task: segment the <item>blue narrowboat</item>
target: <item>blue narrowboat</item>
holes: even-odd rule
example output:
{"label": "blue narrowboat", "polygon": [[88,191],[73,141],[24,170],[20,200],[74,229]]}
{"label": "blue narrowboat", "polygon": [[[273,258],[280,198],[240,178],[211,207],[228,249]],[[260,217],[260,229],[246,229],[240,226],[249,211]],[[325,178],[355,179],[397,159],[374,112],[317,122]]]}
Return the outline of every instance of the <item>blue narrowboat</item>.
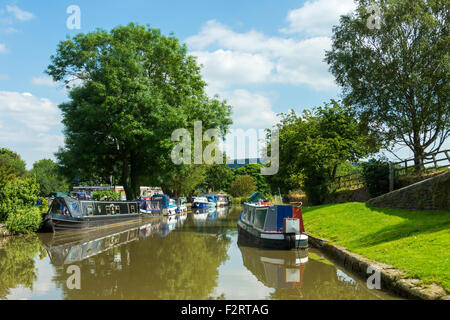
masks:
{"label": "blue narrowboat", "polygon": [[257,247],[272,249],[281,249],[308,248],[308,236],[304,229],[301,206],[283,205],[272,204],[256,194],[253,194],[249,202],[244,203],[243,211],[237,222],[238,230],[238,235],[241,241]]}

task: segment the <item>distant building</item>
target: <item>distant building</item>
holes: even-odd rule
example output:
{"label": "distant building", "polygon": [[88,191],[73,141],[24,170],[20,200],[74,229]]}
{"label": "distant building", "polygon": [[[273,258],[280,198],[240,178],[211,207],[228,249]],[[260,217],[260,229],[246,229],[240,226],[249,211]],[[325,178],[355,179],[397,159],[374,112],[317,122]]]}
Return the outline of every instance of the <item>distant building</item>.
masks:
{"label": "distant building", "polygon": [[240,168],[249,164],[254,164],[258,163],[259,164],[264,165],[264,164],[261,159],[262,158],[247,158],[245,159],[237,159],[233,160],[233,163],[228,163],[228,167],[231,168],[236,169]]}

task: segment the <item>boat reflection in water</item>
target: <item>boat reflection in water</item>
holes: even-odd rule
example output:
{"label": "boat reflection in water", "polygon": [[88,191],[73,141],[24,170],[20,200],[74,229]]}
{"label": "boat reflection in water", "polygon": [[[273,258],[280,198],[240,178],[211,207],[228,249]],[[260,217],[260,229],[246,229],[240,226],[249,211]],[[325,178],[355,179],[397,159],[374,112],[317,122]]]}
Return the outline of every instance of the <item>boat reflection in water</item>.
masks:
{"label": "boat reflection in water", "polygon": [[258,280],[268,287],[275,288],[301,288],[302,286],[305,265],[308,261],[308,250],[292,250],[288,251],[274,250],[266,250],[248,247],[244,246],[240,246],[244,266],[254,274]]}
{"label": "boat reflection in water", "polygon": [[177,216],[173,217],[164,217],[160,216],[153,219],[146,224],[130,223],[125,225],[100,229],[83,231],[58,233],[43,236],[42,241],[52,263],[58,266],[79,262],[114,248],[136,241],[151,237],[163,237],[168,235],[178,225],[184,220]]}
{"label": "boat reflection in water", "polygon": [[194,209],[193,212],[193,218],[195,225],[202,225],[207,224],[216,220],[223,219],[227,217],[229,212],[229,208],[227,207],[212,207],[208,208],[202,208]]}

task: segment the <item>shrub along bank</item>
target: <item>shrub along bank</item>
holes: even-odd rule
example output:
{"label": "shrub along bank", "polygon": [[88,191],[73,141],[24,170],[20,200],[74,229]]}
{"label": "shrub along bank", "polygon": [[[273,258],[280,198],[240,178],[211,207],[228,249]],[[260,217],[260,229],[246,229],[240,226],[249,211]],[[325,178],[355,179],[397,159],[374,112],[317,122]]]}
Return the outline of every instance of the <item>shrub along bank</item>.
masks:
{"label": "shrub along bank", "polygon": [[5,225],[8,230],[12,233],[28,233],[37,231],[41,223],[43,214],[47,208],[47,203],[45,199],[41,199],[42,205],[36,208],[37,198],[38,200],[39,186],[34,177],[32,178],[19,178],[8,181],[5,185],[0,188],[0,223]]}
{"label": "shrub along bank", "polygon": [[450,292],[450,267],[448,249],[450,245],[450,215],[448,211],[421,211],[375,208],[362,203],[346,203],[344,204],[324,205],[304,208],[304,220],[306,229],[312,236],[324,238],[340,246],[344,246],[350,251],[360,254],[370,259],[389,264],[404,271],[408,277],[419,278],[424,283],[436,282]]}

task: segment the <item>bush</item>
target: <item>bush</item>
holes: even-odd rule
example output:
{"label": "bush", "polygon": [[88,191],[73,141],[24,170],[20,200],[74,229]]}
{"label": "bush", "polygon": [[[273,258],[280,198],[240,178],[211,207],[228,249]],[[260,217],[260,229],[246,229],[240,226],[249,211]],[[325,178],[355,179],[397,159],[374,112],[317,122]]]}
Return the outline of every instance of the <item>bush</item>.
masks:
{"label": "bush", "polygon": [[19,209],[15,212],[9,214],[6,222],[6,226],[8,230],[14,233],[29,233],[34,232],[38,230],[42,221],[42,215],[40,209],[37,207],[33,207],[29,208],[23,208]]}
{"label": "bush", "polygon": [[30,209],[34,207],[36,203],[38,196],[39,190],[39,186],[36,182],[35,178],[29,178],[27,179],[21,178],[8,181],[4,187],[0,189],[0,222],[6,221],[11,213],[14,213],[21,209]]}
{"label": "bush", "polygon": [[307,196],[308,202],[313,205],[319,205],[323,203],[328,195],[328,191],[329,179],[324,170],[318,169],[308,171],[305,175],[303,183],[304,183],[304,189]]}
{"label": "bush", "polygon": [[242,204],[248,200],[250,198],[248,197],[236,197],[230,196],[230,200],[231,200],[233,205],[237,205]]}
{"label": "bush", "polygon": [[362,174],[361,172],[363,182],[366,189],[372,197],[376,197],[389,192],[389,164],[387,161],[374,159],[371,159],[367,162],[362,164]]}
{"label": "bush", "polygon": [[119,201],[121,197],[120,198],[120,193],[119,193],[112,191],[96,191],[98,192],[94,192],[92,198],[94,199],[92,200],[100,201],[105,199],[108,201]]}
{"label": "bush", "polygon": [[247,197],[249,196],[256,191],[256,185],[254,180],[252,176],[248,175],[243,175],[238,177],[231,183],[230,188],[230,194],[234,197]]}

